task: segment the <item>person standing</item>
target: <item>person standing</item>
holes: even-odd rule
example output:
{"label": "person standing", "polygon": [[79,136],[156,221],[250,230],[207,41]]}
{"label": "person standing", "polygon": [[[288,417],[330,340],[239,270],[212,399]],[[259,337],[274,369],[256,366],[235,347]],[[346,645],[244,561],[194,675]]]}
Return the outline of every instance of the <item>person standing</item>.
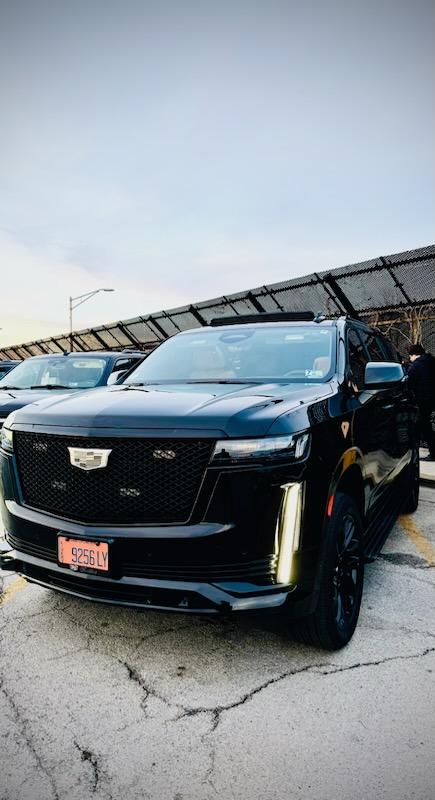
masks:
{"label": "person standing", "polygon": [[414,344],[409,349],[410,360],[411,364],[408,371],[409,386],[415,397],[420,413],[420,430],[422,437],[427,443],[429,450],[429,455],[427,460],[435,461],[435,432],[432,427],[431,420],[431,416],[435,409],[435,359],[431,354],[426,352],[424,348],[421,344]]}

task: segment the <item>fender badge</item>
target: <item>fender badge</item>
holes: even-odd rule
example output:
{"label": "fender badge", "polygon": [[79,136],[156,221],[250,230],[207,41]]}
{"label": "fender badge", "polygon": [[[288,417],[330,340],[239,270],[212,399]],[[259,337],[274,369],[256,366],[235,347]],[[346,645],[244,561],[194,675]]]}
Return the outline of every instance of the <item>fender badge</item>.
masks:
{"label": "fender badge", "polygon": [[350,425],[349,422],[345,421],[344,420],[341,424],[341,428],[344,438],[346,438],[349,430]]}

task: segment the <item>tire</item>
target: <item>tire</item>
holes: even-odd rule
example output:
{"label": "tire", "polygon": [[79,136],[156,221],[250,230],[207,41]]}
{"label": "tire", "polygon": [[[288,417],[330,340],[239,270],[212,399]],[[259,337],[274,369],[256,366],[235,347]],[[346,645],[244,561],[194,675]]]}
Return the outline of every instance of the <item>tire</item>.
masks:
{"label": "tire", "polygon": [[323,555],[320,567],[320,581],[317,605],[313,613],[291,624],[290,633],[293,638],[302,643],[330,650],[336,650],[345,646],[350,640],[356,627],[361,603],[364,576],[363,525],[359,510],[354,500],[346,494],[336,493],[333,511],[326,525]]}
{"label": "tire", "polygon": [[417,448],[413,452],[413,454],[410,466],[410,474],[411,490],[402,510],[402,513],[407,514],[413,513],[417,510],[419,502],[420,476],[420,471],[419,452]]}

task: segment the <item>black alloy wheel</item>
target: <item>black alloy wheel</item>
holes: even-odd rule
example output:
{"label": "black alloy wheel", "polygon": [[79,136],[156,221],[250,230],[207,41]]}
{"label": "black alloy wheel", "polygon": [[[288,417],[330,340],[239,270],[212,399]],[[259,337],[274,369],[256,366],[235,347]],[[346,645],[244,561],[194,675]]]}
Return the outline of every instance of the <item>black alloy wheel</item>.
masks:
{"label": "black alloy wheel", "polygon": [[340,629],[344,629],[353,623],[353,618],[358,609],[358,601],[360,594],[360,586],[363,567],[363,561],[361,557],[360,535],[355,518],[352,513],[346,513],[337,532],[336,545],[336,562],[333,579],[333,599],[336,625]]}
{"label": "black alloy wheel", "polygon": [[363,522],[357,505],[353,498],[339,491],[335,496],[332,514],[325,522],[323,548],[320,558],[317,605],[313,613],[290,624],[290,633],[296,640],[329,650],[339,649],[349,642],[355,630],[360,610],[364,577]]}

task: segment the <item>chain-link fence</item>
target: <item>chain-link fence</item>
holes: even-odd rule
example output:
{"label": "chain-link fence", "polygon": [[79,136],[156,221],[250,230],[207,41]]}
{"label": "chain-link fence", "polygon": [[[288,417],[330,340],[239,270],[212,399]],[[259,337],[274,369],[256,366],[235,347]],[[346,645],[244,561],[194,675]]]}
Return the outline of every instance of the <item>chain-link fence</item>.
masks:
{"label": "chain-link fence", "polygon": [[401,354],[405,356],[410,344],[421,342],[426,350],[435,354],[435,303],[422,306],[380,313],[369,313],[362,316],[365,321],[381,329],[383,333],[389,337]]}
{"label": "chain-link fence", "polygon": [[435,245],[387,256],[270,285],[266,285],[238,293],[202,302],[74,332],[0,349],[0,359],[21,359],[46,353],[58,353],[73,349],[77,351],[136,348],[147,351],[152,349],[161,341],[182,330],[206,325],[215,317],[277,310],[294,311],[309,310],[332,316],[357,313],[363,320],[379,326],[389,336],[403,354],[411,342],[422,341],[426,348],[435,352]]}

